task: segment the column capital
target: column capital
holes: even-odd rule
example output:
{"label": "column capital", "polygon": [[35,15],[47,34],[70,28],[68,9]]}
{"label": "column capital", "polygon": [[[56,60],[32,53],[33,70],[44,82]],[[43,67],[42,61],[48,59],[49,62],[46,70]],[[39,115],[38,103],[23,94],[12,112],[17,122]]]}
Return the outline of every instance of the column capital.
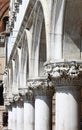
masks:
{"label": "column capital", "polygon": [[11,98],[10,100],[10,98],[6,98],[4,102],[4,105],[8,108],[12,108]]}
{"label": "column capital", "polygon": [[23,97],[24,100],[33,100],[34,94],[33,96],[33,91],[31,90],[27,87],[28,88],[19,88],[19,95]]}
{"label": "column capital", "polygon": [[48,96],[52,96],[54,92],[54,86],[52,84],[52,82],[51,82],[46,79],[40,79],[42,78],[38,79],[29,79],[27,84],[28,84],[29,89],[32,90],[33,90],[35,96],[36,95],[41,95],[46,96],[44,95]]}
{"label": "column capital", "polygon": [[19,105],[19,106],[23,106],[23,97],[18,94],[16,95],[14,95],[13,99],[15,103]]}
{"label": "column capital", "polygon": [[72,61],[61,61],[63,62],[59,62],[49,63],[45,64],[45,73],[48,79],[50,79],[57,87],[57,85],[59,86],[63,86],[61,85],[66,86],[81,86],[82,84],[82,62]]}

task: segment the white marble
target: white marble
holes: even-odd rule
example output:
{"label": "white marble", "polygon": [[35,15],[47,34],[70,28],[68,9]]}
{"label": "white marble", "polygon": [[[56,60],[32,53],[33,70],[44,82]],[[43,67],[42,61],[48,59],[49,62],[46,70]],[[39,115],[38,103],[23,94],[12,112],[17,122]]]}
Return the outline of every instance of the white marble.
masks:
{"label": "white marble", "polygon": [[24,104],[24,130],[34,130],[34,108],[33,101],[25,101]]}
{"label": "white marble", "polygon": [[17,130],[23,130],[24,128],[24,110],[23,106],[18,104],[17,107]]}
{"label": "white marble", "polygon": [[17,107],[16,106],[12,106],[12,115],[13,113],[12,118],[12,130],[17,130]]}
{"label": "white marble", "polygon": [[13,115],[12,108],[10,107],[8,107],[8,129],[12,129],[13,121],[13,117],[12,119]]}
{"label": "white marble", "polygon": [[35,99],[35,130],[51,130],[52,125],[51,124],[51,98],[49,98],[46,96],[37,96]]}
{"label": "white marble", "polygon": [[80,105],[79,107],[80,103],[80,91],[70,88],[73,90],[66,89],[68,90],[64,89],[60,90],[61,91],[56,91],[56,121],[55,119],[56,125],[56,130],[79,130],[80,124],[79,122],[80,116],[79,117],[80,112],[79,114],[80,110],[79,112],[80,108],[79,110]]}

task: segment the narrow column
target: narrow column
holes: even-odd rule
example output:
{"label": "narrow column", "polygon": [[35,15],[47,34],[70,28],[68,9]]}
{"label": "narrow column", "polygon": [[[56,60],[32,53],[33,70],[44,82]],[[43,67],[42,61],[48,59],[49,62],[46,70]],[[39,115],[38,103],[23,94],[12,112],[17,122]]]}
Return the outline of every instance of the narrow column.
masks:
{"label": "narrow column", "polygon": [[25,95],[24,106],[24,130],[34,130],[34,105],[33,94],[30,95],[30,92]]}
{"label": "narrow column", "polygon": [[16,103],[12,103],[12,130],[17,130],[17,108]]}
{"label": "narrow column", "polygon": [[17,130],[23,130],[24,128],[24,111],[23,102],[22,101],[18,101],[17,104]]}
{"label": "narrow column", "polygon": [[55,120],[56,124],[56,130],[80,130],[80,88],[78,85],[77,87],[73,86],[68,86],[58,87],[57,85],[56,90],[56,122]]}
{"label": "narrow column", "polygon": [[13,122],[13,118],[11,117],[13,117],[12,106],[11,105],[7,107],[8,111],[8,129],[12,129]]}
{"label": "narrow column", "polygon": [[53,88],[50,88],[49,85],[48,85],[46,80],[41,80],[39,81],[40,80],[34,82],[33,80],[33,89],[35,97],[35,130],[52,130],[52,102]]}

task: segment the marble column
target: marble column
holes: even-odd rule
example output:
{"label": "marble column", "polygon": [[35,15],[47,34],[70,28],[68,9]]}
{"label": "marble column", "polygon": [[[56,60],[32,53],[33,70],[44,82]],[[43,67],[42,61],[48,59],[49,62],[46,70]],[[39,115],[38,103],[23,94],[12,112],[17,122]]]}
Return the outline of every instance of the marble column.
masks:
{"label": "marble column", "polygon": [[33,95],[34,94],[30,95],[30,92],[26,94],[24,100],[24,130],[34,130],[34,104]]}
{"label": "marble column", "polygon": [[78,86],[56,86],[56,120],[55,118],[56,126],[56,130],[80,130],[80,87]]}
{"label": "marble column", "polygon": [[31,83],[33,90],[35,98],[35,130],[52,130],[52,102],[53,88],[48,85],[46,80],[37,80],[33,81],[33,83]]}
{"label": "marble column", "polygon": [[17,130],[17,107],[16,103],[12,103],[12,130]]}
{"label": "marble column", "polygon": [[[82,63],[74,61],[70,62],[66,61],[68,62],[63,62],[55,63],[48,65],[47,64],[46,70],[48,73],[49,78],[48,76],[48,78],[52,81],[54,86],[55,86],[56,101],[55,106],[56,104],[55,112],[56,110],[55,117],[55,121],[56,125],[55,130],[80,130],[80,96],[82,81],[82,73],[80,67],[81,65],[82,67]],[[47,68],[52,68],[50,69],[52,70],[48,71],[49,69]]]}
{"label": "marble column", "polygon": [[13,122],[13,118],[11,117],[13,117],[12,106],[10,105],[11,106],[7,106],[8,112],[8,129],[12,129]]}
{"label": "marble column", "polygon": [[41,129],[47,130],[51,130],[52,128],[52,123],[51,125],[52,121],[51,123],[52,119],[51,121],[51,115],[52,111],[51,113],[52,107],[52,103],[51,105],[52,98],[47,96],[39,95],[38,94],[35,98],[35,130],[43,130]]}
{"label": "marble column", "polygon": [[24,111],[23,102],[19,101],[17,101],[17,130],[23,130],[24,128]]}

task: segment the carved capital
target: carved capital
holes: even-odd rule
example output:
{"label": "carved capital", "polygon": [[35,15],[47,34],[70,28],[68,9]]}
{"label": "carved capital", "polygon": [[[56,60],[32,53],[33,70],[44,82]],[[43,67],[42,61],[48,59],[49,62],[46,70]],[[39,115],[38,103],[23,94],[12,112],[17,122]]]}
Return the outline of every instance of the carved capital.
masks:
{"label": "carved capital", "polygon": [[28,88],[19,88],[19,95],[23,97],[25,101],[26,100],[33,100],[33,91]]}
{"label": "carved capital", "polygon": [[49,73],[51,77],[57,79],[55,78],[59,78],[66,77],[67,76],[71,78],[75,78],[78,77],[79,73],[80,75],[80,63],[78,63],[74,61],[70,62],[62,62],[52,63],[45,65],[45,71],[49,76]]}
{"label": "carved capital", "polygon": [[27,88],[20,88],[18,89],[19,93],[20,96],[24,96],[28,93],[29,89]]}
{"label": "carved capital", "polygon": [[28,81],[28,86],[30,90],[33,90],[35,96],[36,95],[41,95],[52,96],[54,92],[54,87],[52,83],[53,82],[51,82],[46,79],[33,79]]}
{"label": "carved capital", "polygon": [[52,83],[53,81],[55,85],[76,85],[74,86],[79,85],[81,86],[82,82],[81,80],[82,74],[82,63],[73,61],[71,62],[62,62],[50,63],[45,65],[45,74],[50,81],[51,79]]}
{"label": "carved capital", "polygon": [[23,106],[23,97],[18,94],[17,94],[15,95],[14,95],[13,99],[15,103],[19,105],[19,106]]}
{"label": "carved capital", "polygon": [[10,98],[6,98],[4,101],[4,105],[7,107],[11,107],[12,105],[10,101]]}

